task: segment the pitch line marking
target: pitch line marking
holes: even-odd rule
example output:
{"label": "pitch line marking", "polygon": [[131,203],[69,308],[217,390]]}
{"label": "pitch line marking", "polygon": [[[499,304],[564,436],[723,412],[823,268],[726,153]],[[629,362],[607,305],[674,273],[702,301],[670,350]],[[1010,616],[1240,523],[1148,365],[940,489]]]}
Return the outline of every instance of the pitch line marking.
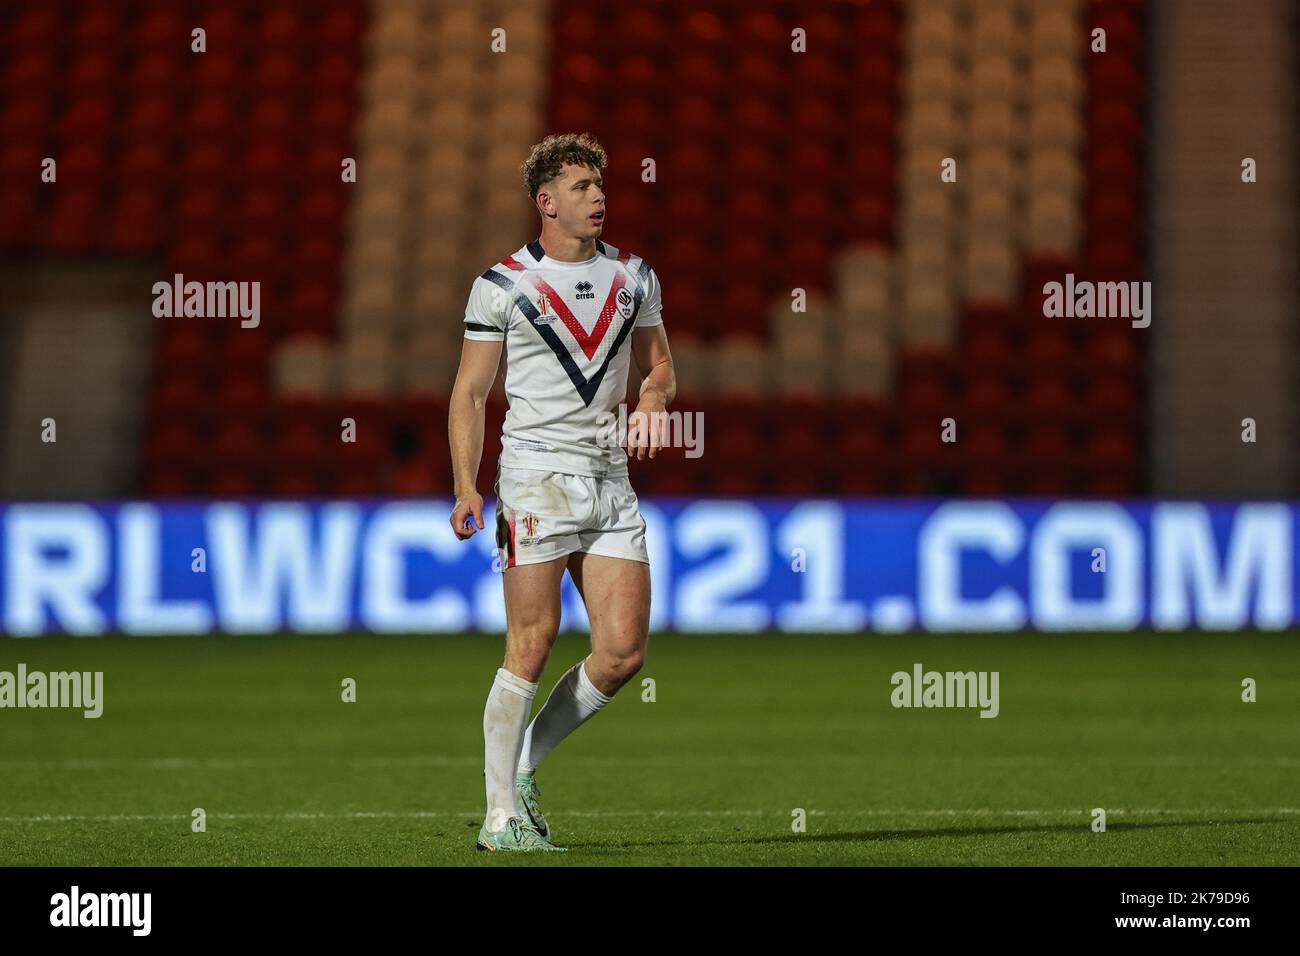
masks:
{"label": "pitch line marking", "polygon": [[[41,760],[32,758],[0,760],[0,770],[104,770],[127,769],[164,770],[237,770],[297,766],[338,765],[381,768],[412,767],[466,767],[481,765],[483,756],[435,755],[417,755],[350,757],[321,754],[308,756],[299,755],[244,757],[192,757],[114,758],[94,757]],[[587,766],[682,764],[699,762],[766,766],[783,761],[817,761],[862,762],[866,756],[846,754],[778,754],[752,756],[731,754],[657,755],[630,757],[585,756],[568,758],[574,765]],[[1096,757],[1096,762],[1109,763],[1175,766],[1196,766],[1206,763],[1258,766],[1300,766],[1300,757],[1240,755],[1225,757],[1192,757],[1136,754]],[[952,757],[945,755],[910,757],[932,763],[957,764],[978,763],[993,766],[1037,765],[1052,759],[1035,756]]]}
{"label": "pitch line marking", "polygon": [[[986,817],[1087,817],[1091,811],[1080,809],[919,808],[915,809],[859,809],[840,811],[808,810],[810,816],[837,816],[849,818],[857,816]],[[479,811],[353,811],[337,813],[316,812],[208,813],[208,819],[248,820],[421,819],[460,818],[477,819]],[[588,818],[727,816],[784,817],[786,810],[631,810],[573,811],[562,814],[567,817]],[[48,814],[24,816],[0,816],[0,823],[129,822],[178,820],[189,821],[189,814],[132,814],[78,815]],[[1300,807],[1279,807],[1275,808],[1108,808],[1109,816],[1135,816],[1228,814],[1291,815],[1300,814]]]}

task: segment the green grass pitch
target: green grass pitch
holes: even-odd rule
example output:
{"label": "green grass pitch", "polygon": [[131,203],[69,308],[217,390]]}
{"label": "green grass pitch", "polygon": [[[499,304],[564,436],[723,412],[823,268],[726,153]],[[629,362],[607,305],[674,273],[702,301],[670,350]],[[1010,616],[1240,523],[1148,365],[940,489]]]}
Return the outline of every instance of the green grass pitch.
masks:
{"label": "green grass pitch", "polygon": [[[501,638],[484,635],[52,639],[0,641],[0,669],[104,671],[104,716],[94,721],[64,710],[0,710],[0,865],[843,865],[1293,865],[1300,861],[1300,642],[1295,635],[1204,635],[720,636],[664,634],[652,637],[646,667],[606,710],[560,746],[539,772],[544,807],[565,854],[489,856],[473,849],[483,814],[481,722],[484,699],[501,654]],[[974,710],[894,709],[889,675],[919,662],[929,669],[999,671],[1001,715],[981,720]],[[564,635],[558,642],[535,707],[564,668],[587,652],[583,635]],[[1244,677],[1258,681],[1258,702],[1241,702]],[[1107,832],[1093,832],[1091,810],[1107,809]],[[341,681],[357,680],[357,702],[341,701]],[[206,833],[191,832],[192,809],[206,811]],[[794,810],[806,811],[806,832],[792,832]],[[655,701],[643,702],[642,679],[654,678]]]}

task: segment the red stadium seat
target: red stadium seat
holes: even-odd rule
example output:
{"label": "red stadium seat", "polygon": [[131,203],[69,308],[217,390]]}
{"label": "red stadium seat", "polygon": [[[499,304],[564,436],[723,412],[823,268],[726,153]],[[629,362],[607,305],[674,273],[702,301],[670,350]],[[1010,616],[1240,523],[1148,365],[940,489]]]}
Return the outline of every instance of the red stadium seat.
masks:
{"label": "red stadium seat", "polygon": [[231,91],[238,91],[244,86],[246,78],[241,62],[235,55],[217,51],[209,51],[200,58],[193,72],[194,84],[197,96],[209,96],[230,95]]}
{"label": "red stadium seat", "polygon": [[72,29],[72,39],[74,46],[82,49],[105,50],[116,48],[123,38],[124,33],[122,20],[110,9],[92,8],[78,11]]}
{"label": "red stadium seat", "polygon": [[16,44],[13,48],[18,51],[8,63],[1,82],[8,94],[13,96],[42,94],[53,85],[56,74],[56,61],[51,51],[51,45],[47,43],[29,46]]}
{"label": "red stadium seat", "polygon": [[36,183],[30,181],[25,185],[20,182],[10,185],[0,186],[0,248],[15,249],[27,242],[37,227],[38,196]]}
{"label": "red stadium seat", "polygon": [[101,242],[101,203],[97,192],[92,189],[73,187],[66,192],[61,192],[56,198],[51,212],[44,224],[43,238],[47,247],[61,252],[82,253],[92,250]]}
{"label": "red stadium seat", "polygon": [[1000,424],[979,421],[972,423],[958,434],[958,443],[961,456],[970,469],[976,471],[995,467],[1006,460],[1008,456],[1008,445],[1005,428]]}
{"label": "red stadium seat", "polygon": [[[337,95],[328,96],[324,95],[312,104],[308,118],[308,135],[313,142],[326,141],[336,143],[347,142],[353,120],[353,108],[349,100]],[[341,61],[335,61],[321,66],[322,89],[329,89],[331,85],[326,74],[326,67],[342,72],[343,65]],[[335,168],[339,168],[336,161]]]}
{"label": "red stadium seat", "polygon": [[52,104],[49,98],[33,96],[29,98],[13,99],[6,103],[0,111],[0,132],[3,136],[1,142],[8,143],[21,142],[33,143],[37,141],[51,122],[53,114]]}
{"label": "red stadium seat", "polygon": [[54,45],[59,33],[63,28],[58,11],[53,6],[22,9],[16,12],[10,36],[11,45],[15,49],[51,49]]}
{"label": "red stadium seat", "polygon": [[963,495],[971,497],[997,498],[1007,495],[1011,487],[1003,469],[997,463],[979,468],[967,470],[964,474],[961,483],[961,491]]}
{"label": "red stadium seat", "polygon": [[204,487],[207,495],[222,499],[231,499],[250,498],[256,496],[263,483],[260,470],[223,464],[208,474]]}
{"label": "red stadium seat", "polygon": [[189,39],[189,27],[177,9],[166,6],[155,6],[148,10],[135,24],[128,36],[137,50],[144,51],[179,48],[188,49]]}
{"label": "red stadium seat", "polygon": [[194,485],[186,469],[170,470],[161,466],[155,466],[150,468],[143,478],[143,493],[150,498],[182,498],[194,494]]}
{"label": "red stadium seat", "polygon": [[164,47],[140,51],[138,55],[132,58],[130,66],[130,83],[136,102],[152,96],[175,95],[187,85],[188,75],[182,72],[180,55],[187,47],[176,48]]}
{"label": "red stadium seat", "polygon": [[354,52],[357,37],[363,35],[366,24],[357,9],[350,9],[344,5],[336,6],[332,5],[321,10],[317,40],[320,49],[348,53]]}
{"label": "red stadium seat", "polygon": [[223,377],[217,390],[216,398],[218,413],[224,420],[237,419],[250,422],[259,421],[264,415],[268,407],[269,399],[265,376],[255,376],[245,373],[241,370],[232,377]]}
{"label": "red stadium seat", "polygon": [[66,75],[65,81],[70,94],[75,97],[92,95],[110,89],[118,71],[118,64],[114,56],[109,53],[96,49],[88,53],[76,57]]}
{"label": "red stadium seat", "polygon": [[1032,425],[1055,423],[1061,425],[1072,424],[1088,416],[1089,412],[1078,395],[1072,394],[1065,379],[1059,374],[1038,376],[1031,380],[1026,389],[1024,397],[1025,420]]}
{"label": "red stadium seat", "polygon": [[108,244],[113,250],[127,255],[143,253],[157,248],[169,234],[165,207],[159,189],[146,186],[137,186],[120,195],[110,214],[109,221]]}
{"label": "red stadium seat", "polygon": [[323,473],[306,468],[299,463],[287,463],[272,470],[271,485],[271,492],[274,497],[294,499],[320,496],[331,491],[328,473]]}
{"label": "red stadium seat", "polygon": [[963,416],[979,423],[1004,423],[1009,418],[1014,401],[1012,392],[1005,377],[997,374],[989,376],[972,373],[980,376],[972,378],[967,384],[961,405]]}
{"label": "red stadium seat", "polygon": [[303,44],[307,29],[298,10],[287,8],[271,9],[261,23],[258,39],[263,49],[291,51],[296,51]]}
{"label": "red stadium seat", "polygon": [[101,92],[96,95],[81,99],[70,105],[56,125],[57,133],[65,143],[100,143],[106,138],[113,124],[113,111],[110,101]]}

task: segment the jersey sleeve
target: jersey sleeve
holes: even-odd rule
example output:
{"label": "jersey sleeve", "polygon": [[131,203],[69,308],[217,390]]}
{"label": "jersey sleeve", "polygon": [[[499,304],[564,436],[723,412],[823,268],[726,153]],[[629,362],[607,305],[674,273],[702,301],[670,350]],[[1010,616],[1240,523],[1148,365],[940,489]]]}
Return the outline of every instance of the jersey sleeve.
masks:
{"label": "jersey sleeve", "polygon": [[647,266],[647,272],[644,280],[645,290],[645,297],[635,323],[635,327],[648,327],[662,324],[662,312],[661,293],[659,281],[656,272]]}
{"label": "jersey sleeve", "polygon": [[474,280],[471,288],[464,319],[466,339],[478,341],[503,341],[507,327],[506,314],[507,293],[494,283],[480,276]]}

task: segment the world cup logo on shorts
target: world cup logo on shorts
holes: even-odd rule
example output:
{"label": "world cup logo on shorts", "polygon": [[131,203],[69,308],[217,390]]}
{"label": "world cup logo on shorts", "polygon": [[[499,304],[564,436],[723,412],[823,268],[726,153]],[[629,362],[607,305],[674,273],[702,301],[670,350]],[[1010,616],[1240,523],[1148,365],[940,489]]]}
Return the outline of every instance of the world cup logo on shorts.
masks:
{"label": "world cup logo on shorts", "polygon": [[523,519],[523,523],[525,531],[527,537],[534,537],[539,523],[538,517],[530,512],[525,515]]}

